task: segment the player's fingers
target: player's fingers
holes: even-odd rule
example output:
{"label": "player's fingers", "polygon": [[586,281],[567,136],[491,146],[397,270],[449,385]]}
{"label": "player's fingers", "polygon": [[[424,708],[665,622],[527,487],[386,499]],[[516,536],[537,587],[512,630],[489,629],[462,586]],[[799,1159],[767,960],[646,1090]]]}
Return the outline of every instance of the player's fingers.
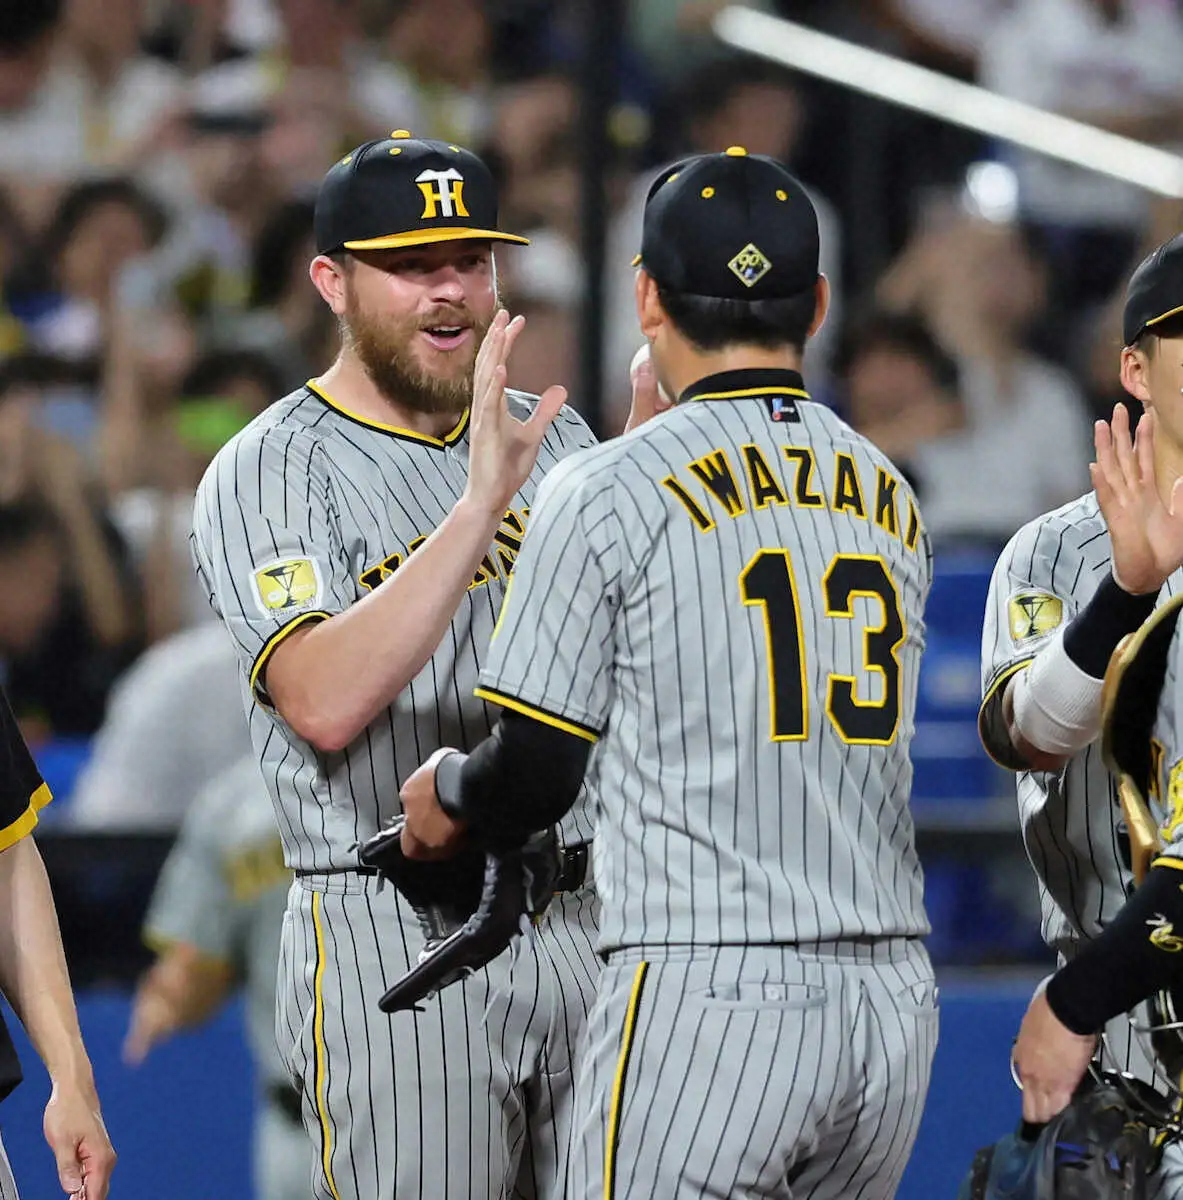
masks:
{"label": "player's fingers", "polygon": [[1123,485],[1120,468],[1116,460],[1112,435],[1108,422],[1101,420],[1095,423],[1094,432],[1094,442],[1096,454],[1096,462],[1089,467],[1095,469],[1094,478],[1100,478],[1112,494]]}
{"label": "player's fingers", "polygon": [[503,310],[498,310],[482,341],[474,367],[473,384],[473,403],[474,415],[488,407],[491,376],[496,366],[501,360],[500,345],[504,338],[505,329],[508,323],[508,314]]}
{"label": "player's fingers", "polygon": [[1140,484],[1144,487],[1155,488],[1154,454],[1155,423],[1153,411],[1148,410],[1143,413],[1136,426],[1134,441],[1134,448]]}
{"label": "player's fingers", "polygon": [[502,339],[500,357],[501,362],[507,362],[513,346],[526,324],[526,319],[524,315],[518,314],[508,322]]}
{"label": "player's fingers", "polygon": [[1174,481],[1170,495],[1169,510],[1170,515],[1177,524],[1183,525],[1183,477]]}
{"label": "player's fingers", "polygon": [[549,427],[567,400],[567,389],[561,385],[553,385],[543,392],[533,412],[525,423],[534,441],[541,441]]}
{"label": "player's fingers", "polygon": [[1136,484],[1138,476],[1130,430],[1129,414],[1124,404],[1119,403],[1115,408],[1111,424],[1112,428],[1112,444],[1115,459],[1127,485],[1132,487]]}

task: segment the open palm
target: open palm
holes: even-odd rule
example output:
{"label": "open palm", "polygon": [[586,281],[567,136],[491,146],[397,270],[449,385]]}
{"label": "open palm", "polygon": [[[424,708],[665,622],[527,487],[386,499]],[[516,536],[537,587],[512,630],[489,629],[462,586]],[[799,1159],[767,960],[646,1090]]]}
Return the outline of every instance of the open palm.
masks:
{"label": "open palm", "polygon": [[1123,589],[1134,594],[1157,592],[1176,569],[1183,565],[1183,479],[1173,481],[1169,503],[1164,503],[1155,475],[1154,462],[1155,414],[1151,410],[1144,413],[1131,440],[1129,415],[1124,405],[1117,405],[1111,424],[1100,420],[1095,425],[1096,462],[1089,465],[1100,508],[1111,534],[1113,575]]}

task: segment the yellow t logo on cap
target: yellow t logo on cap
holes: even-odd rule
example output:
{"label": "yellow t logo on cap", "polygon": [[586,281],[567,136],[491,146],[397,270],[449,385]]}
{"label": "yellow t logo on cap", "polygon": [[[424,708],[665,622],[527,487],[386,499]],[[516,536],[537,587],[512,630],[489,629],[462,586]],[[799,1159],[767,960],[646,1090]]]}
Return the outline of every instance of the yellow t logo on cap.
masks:
{"label": "yellow t logo on cap", "polygon": [[426,169],[418,175],[415,180],[424,197],[424,207],[420,219],[433,219],[439,216],[450,218],[455,216],[468,217],[469,213],[463,202],[464,179],[456,168],[450,168],[444,171]]}

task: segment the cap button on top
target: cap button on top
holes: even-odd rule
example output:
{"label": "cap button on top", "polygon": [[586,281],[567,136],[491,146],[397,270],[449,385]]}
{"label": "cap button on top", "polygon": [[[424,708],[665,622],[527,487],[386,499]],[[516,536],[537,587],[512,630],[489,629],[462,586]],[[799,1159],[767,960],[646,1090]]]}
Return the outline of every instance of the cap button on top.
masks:
{"label": "cap button on top", "polygon": [[741,146],[734,145],[727,148],[725,152],[726,155],[734,157],[740,157],[747,156],[747,149]]}
{"label": "cap button on top", "polygon": [[409,130],[401,129],[396,129],[391,132],[390,137],[393,139],[402,139],[411,138],[412,134]]}

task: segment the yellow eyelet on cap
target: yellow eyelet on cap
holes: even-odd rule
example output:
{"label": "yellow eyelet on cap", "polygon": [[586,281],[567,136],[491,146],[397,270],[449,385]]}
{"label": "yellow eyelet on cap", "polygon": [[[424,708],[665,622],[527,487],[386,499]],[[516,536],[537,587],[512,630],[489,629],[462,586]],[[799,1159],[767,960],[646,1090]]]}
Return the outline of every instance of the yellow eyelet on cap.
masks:
{"label": "yellow eyelet on cap", "polygon": [[700,194],[702,198],[708,199],[714,196],[716,190],[712,187],[708,186],[703,188]]}
{"label": "yellow eyelet on cap", "polygon": [[393,147],[387,152],[391,155],[398,155],[402,153],[402,147]]}
{"label": "yellow eyelet on cap", "polygon": [[744,147],[735,145],[727,148],[725,152],[726,155],[734,157],[741,157],[746,156],[748,152]]}
{"label": "yellow eyelet on cap", "polygon": [[409,130],[401,129],[396,129],[391,132],[390,137],[394,139],[402,139],[411,138],[412,134]]}
{"label": "yellow eyelet on cap", "polygon": [[449,150],[456,153],[460,153],[460,147],[455,145],[449,144]]}
{"label": "yellow eyelet on cap", "polygon": [[777,189],[776,194],[775,192],[776,198],[780,201],[786,201],[788,197],[786,191],[782,189]]}

